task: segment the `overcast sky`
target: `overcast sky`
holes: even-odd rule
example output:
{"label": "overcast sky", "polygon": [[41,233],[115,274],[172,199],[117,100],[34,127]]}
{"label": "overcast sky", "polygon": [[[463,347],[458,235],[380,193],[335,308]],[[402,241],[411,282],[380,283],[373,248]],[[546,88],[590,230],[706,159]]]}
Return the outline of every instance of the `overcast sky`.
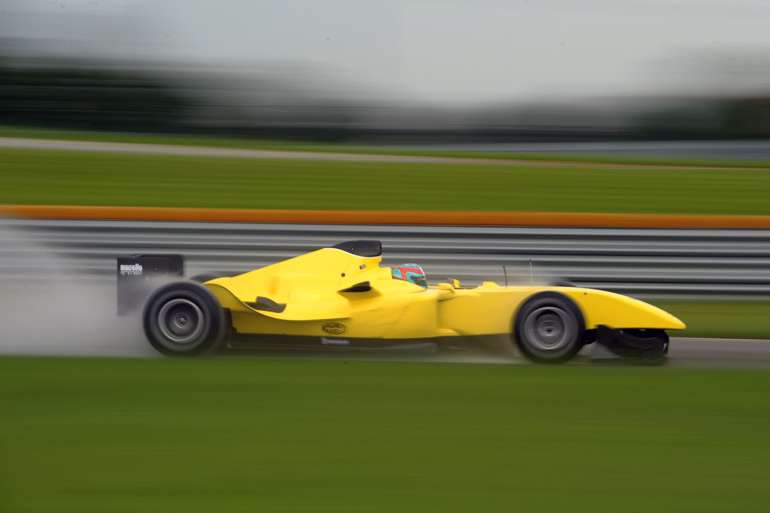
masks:
{"label": "overcast sky", "polygon": [[405,1],[343,0],[219,0],[215,2],[183,0],[0,0],[0,38],[20,38],[61,54],[209,62],[236,62],[248,69],[286,70],[309,69],[323,72],[339,82],[395,98],[440,102],[471,103],[532,98],[714,92],[731,93],[750,90],[770,90],[770,0],[421,0]]}

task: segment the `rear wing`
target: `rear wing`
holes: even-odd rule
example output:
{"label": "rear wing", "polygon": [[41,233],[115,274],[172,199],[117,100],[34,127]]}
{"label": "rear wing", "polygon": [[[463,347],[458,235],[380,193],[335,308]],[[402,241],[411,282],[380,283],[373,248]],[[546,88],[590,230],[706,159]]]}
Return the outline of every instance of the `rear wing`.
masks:
{"label": "rear wing", "polygon": [[118,257],[117,262],[117,315],[128,315],[139,309],[144,303],[152,292],[162,283],[169,280],[182,279],[184,272],[184,259],[182,255],[172,254],[136,254],[129,257]]}

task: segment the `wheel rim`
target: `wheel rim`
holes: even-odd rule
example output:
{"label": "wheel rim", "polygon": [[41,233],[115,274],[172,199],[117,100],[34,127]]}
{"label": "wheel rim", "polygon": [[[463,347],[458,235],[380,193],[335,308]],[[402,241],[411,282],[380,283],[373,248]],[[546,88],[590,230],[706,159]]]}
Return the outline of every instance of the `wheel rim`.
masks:
{"label": "wheel rim", "polygon": [[576,330],[569,314],[560,308],[549,306],[544,306],[533,311],[525,318],[524,327],[528,341],[536,348],[543,351],[555,351],[567,346],[574,337]]}
{"label": "wheel rim", "polygon": [[163,305],[158,314],[158,325],[161,332],[167,341],[177,344],[184,345],[193,343],[197,341],[204,330],[204,316],[200,307],[192,301],[181,298],[177,298],[169,301]]}

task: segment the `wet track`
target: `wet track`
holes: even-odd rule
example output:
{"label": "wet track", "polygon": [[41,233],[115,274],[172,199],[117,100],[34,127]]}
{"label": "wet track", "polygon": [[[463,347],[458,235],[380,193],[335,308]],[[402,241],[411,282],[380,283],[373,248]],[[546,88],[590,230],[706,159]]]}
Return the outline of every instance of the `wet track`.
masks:
{"label": "wet track", "polygon": [[[294,358],[345,361],[385,361],[404,362],[529,365],[528,361],[518,356],[510,356],[485,350],[473,350],[465,352],[456,352],[428,353],[415,351],[388,349],[384,350],[352,351],[279,351],[245,350],[217,353],[221,357],[231,357],[281,359]],[[668,358],[662,364],[667,367],[739,368],[770,369],[770,340],[714,339],[692,338],[672,338]],[[593,346],[588,346],[580,355],[565,365],[620,365],[637,366],[638,364],[619,361],[596,363],[589,360],[588,354]]]}
{"label": "wet track", "polygon": [[743,367],[762,368],[770,368],[770,340],[713,339],[689,338],[674,338],[671,342],[669,354],[669,364],[680,366]]}
{"label": "wet track", "polygon": [[[16,355],[151,358],[160,357],[145,340],[139,317],[117,317],[115,309],[115,284],[61,281],[46,284],[39,281],[34,283],[6,283],[0,287],[0,324],[2,331],[0,342],[0,355]],[[386,361],[436,363],[514,364],[528,364],[525,360],[502,351],[476,350],[437,353],[411,349],[346,350],[341,348],[326,348],[322,350],[257,350],[221,351],[213,356],[224,358],[301,359],[359,361]],[[770,369],[770,340],[672,338],[666,366],[677,367],[749,368]],[[588,355],[590,346],[569,365],[589,365]]]}

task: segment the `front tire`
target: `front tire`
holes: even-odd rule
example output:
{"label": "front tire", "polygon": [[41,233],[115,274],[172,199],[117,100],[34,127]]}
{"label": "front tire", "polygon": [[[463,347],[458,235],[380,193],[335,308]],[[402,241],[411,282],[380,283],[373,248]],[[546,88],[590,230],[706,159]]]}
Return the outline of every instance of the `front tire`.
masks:
{"label": "front tire", "polygon": [[573,301],[563,294],[552,292],[542,292],[527,300],[517,313],[514,323],[514,337],[518,348],[529,360],[539,363],[562,363],[574,357],[582,348],[585,337],[585,324],[582,314]]}
{"label": "front tire", "polygon": [[224,337],[226,331],[224,311],[216,298],[207,288],[197,284],[188,282],[178,282],[169,284],[157,290],[149,299],[146,304],[143,317],[144,330],[150,344],[161,353],[168,356],[199,356],[217,347]]}

